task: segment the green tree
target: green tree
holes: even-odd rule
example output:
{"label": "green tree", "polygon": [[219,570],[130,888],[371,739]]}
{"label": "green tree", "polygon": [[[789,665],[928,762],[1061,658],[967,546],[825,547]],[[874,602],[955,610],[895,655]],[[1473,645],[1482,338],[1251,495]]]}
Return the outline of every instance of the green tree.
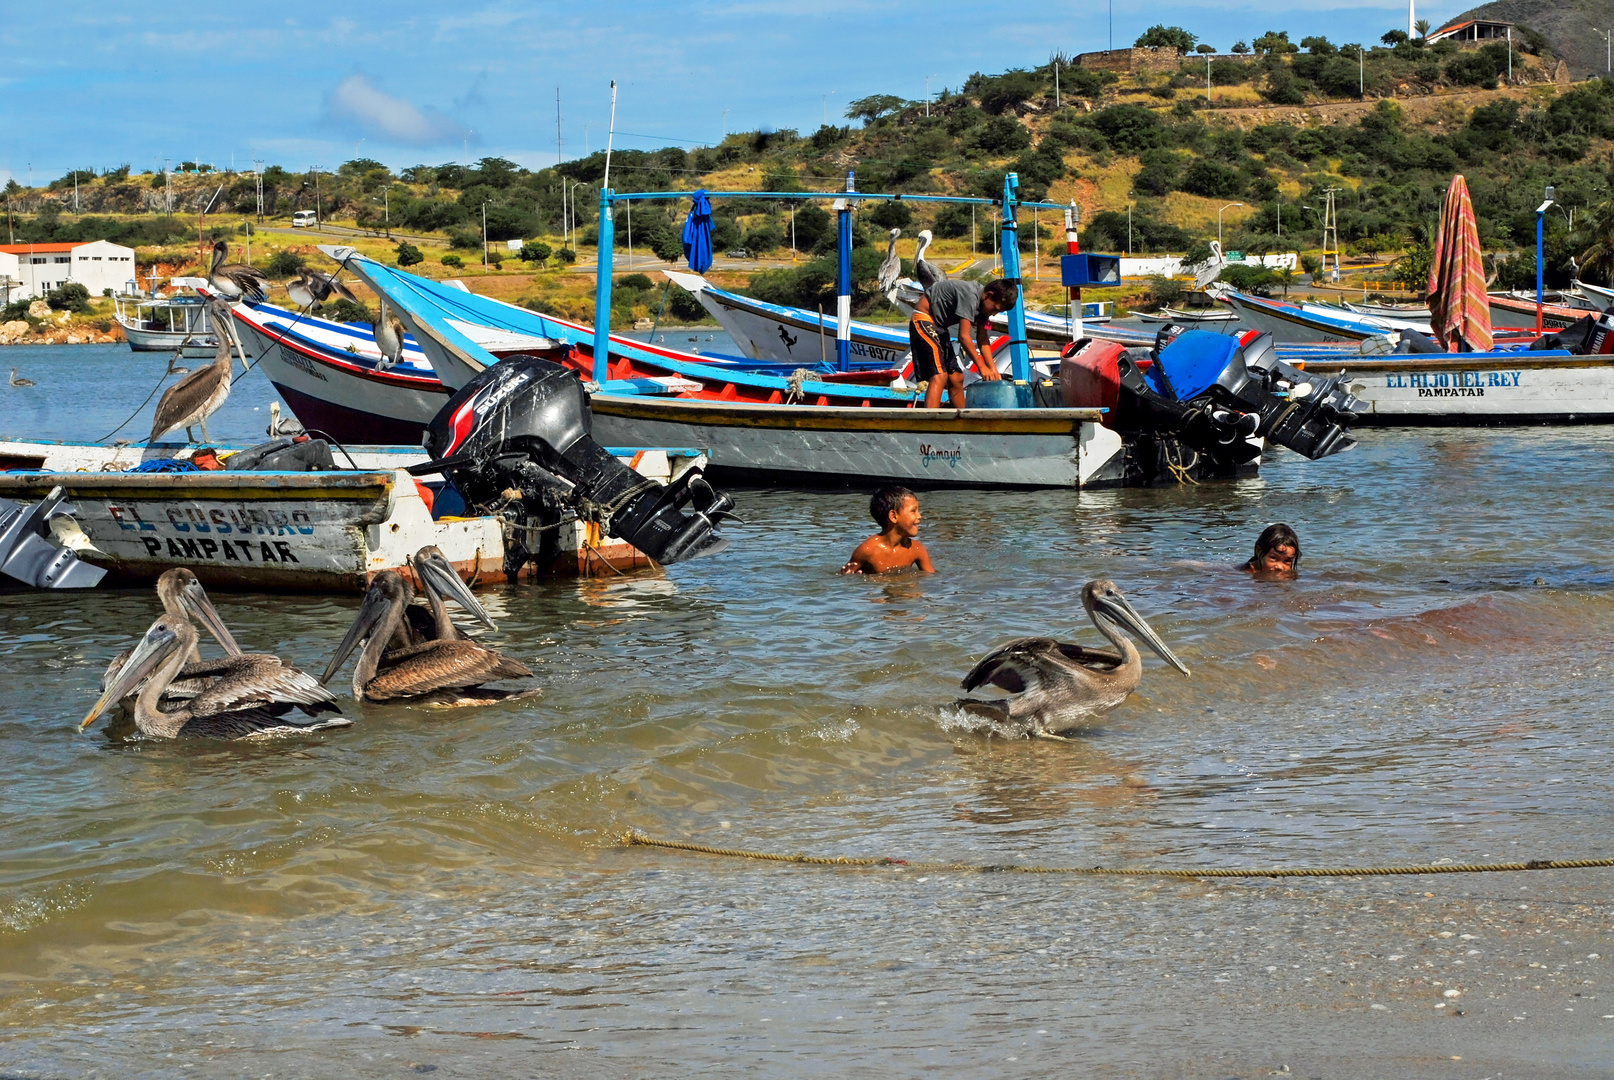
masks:
{"label": "green tree", "polygon": [[1397,29],[1388,32],[1381,36],[1381,42],[1388,46],[1394,47],[1409,41],[1409,35],[1404,31]]}
{"label": "green tree", "polygon": [[904,99],[890,94],[875,94],[849,102],[845,115],[848,119],[861,119],[867,125],[873,123],[882,117],[901,108],[904,104]]}
{"label": "green tree", "polygon": [[1431,25],[1430,21],[1426,19],[1419,19],[1413,24],[1416,30],[1419,38],[1426,38]]}
{"label": "green tree", "polygon": [[530,240],[525,242],[520,252],[520,257],[523,261],[543,263],[549,259],[553,253],[552,248],[546,243],[536,240]]}
{"label": "green tree", "polygon": [[424,257],[419,248],[406,241],[400,241],[395,249],[399,267],[405,267],[417,264],[423,261]]}
{"label": "green tree", "polygon": [[1201,43],[1196,47],[1195,52],[1202,55],[1214,54],[1216,50],[1214,46],[1207,43]]}
{"label": "green tree", "polygon": [[464,264],[462,257],[456,254],[451,253],[440,256],[440,264],[453,268],[461,268]]}
{"label": "green tree", "polygon": [[1318,36],[1309,36],[1300,40],[1300,47],[1307,50],[1311,55],[1326,56],[1334,55],[1338,50],[1326,37]]}
{"label": "green tree", "polygon": [[1287,31],[1269,31],[1254,40],[1253,45],[1254,50],[1258,53],[1270,55],[1279,55],[1293,53],[1298,51],[1298,47],[1289,41]]}
{"label": "green tree", "polygon": [[1232,53],[1242,55],[1250,52],[1250,46],[1245,42],[1241,40],[1234,43],[1230,50]]}
{"label": "green tree", "polygon": [[1180,27],[1170,27],[1158,24],[1147,29],[1135,42],[1135,48],[1174,48],[1180,53],[1186,53],[1194,48],[1196,40],[1195,35]]}
{"label": "green tree", "polygon": [[1393,280],[1416,289],[1421,290],[1427,286],[1429,274],[1433,259],[1433,250],[1426,244],[1419,244],[1409,249],[1392,267]]}
{"label": "green tree", "polygon": [[1586,213],[1585,223],[1579,230],[1587,239],[1588,243],[1578,257],[1583,275],[1600,278],[1605,282],[1614,281],[1614,200],[1609,200]]}
{"label": "green tree", "polygon": [[300,272],[306,264],[304,257],[287,249],[275,253],[270,259],[266,268],[266,273],[271,277],[279,278],[290,277]]}

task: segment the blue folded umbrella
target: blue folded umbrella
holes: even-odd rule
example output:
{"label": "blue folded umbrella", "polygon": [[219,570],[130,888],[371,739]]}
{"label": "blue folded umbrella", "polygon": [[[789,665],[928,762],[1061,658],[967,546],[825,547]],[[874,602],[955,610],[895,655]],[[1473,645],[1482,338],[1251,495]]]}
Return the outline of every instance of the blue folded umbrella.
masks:
{"label": "blue folded umbrella", "polygon": [[712,235],[712,212],[710,203],[704,189],[694,192],[692,206],[683,231],[683,249],[689,268],[696,273],[705,273],[713,264]]}

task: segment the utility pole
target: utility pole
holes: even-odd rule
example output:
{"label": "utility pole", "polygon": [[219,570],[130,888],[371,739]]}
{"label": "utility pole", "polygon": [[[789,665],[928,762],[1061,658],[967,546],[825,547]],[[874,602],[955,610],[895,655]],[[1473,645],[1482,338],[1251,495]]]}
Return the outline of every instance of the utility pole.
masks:
{"label": "utility pole", "polygon": [[165,177],[165,214],[172,214],[171,171],[168,165],[171,159],[165,157],[164,175]]}
{"label": "utility pole", "polygon": [[1207,95],[1207,109],[1211,104],[1211,87],[1212,83],[1211,74],[1211,54],[1205,54],[1206,65]]}
{"label": "utility pole", "polygon": [[556,97],[556,133],[557,155],[557,168],[563,159],[562,154],[562,130],[561,107],[561,89],[557,86]]}
{"label": "utility pole", "polygon": [[483,261],[484,269],[486,269],[488,264],[488,246],[487,235],[486,212],[487,201],[485,199],[482,205],[483,256]]}
{"label": "utility pole", "polygon": [[322,209],[320,193],[319,172],[319,168],[316,164],[313,168],[316,188],[316,231],[322,231]]}
{"label": "utility pole", "polygon": [[[1606,61],[1606,73],[1614,75],[1614,30],[1599,29],[1594,27],[1593,31],[1605,33]],[[1510,47],[1510,58],[1511,56],[1511,45]]]}
{"label": "utility pole", "polygon": [[[1331,278],[1336,283],[1340,277],[1340,261],[1338,248],[1336,194],[1341,188],[1327,188],[1324,193],[1326,199],[1324,211],[1322,260],[1325,267],[1329,253],[1334,255],[1334,267]],[[1332,234],[1333,242],[1330,247],[1330,234]]]}
{"label": "utility pole", "polygon": [[256,204],[256,216],[259,223],[263,221],[264,211],[264,202],[262,169],[263,159],[253,158],[255,169]]}
{"label": "utility pole", "polygon": [[[1056,97],[1056,110],[1061,107],[1060,90],[1060,60],[1056,58],[1053,65],[1054,66]],[[928,96],[927,98],[927,117],[928,115]]]}
{"label": "utility pole", "polygon": [[[1365,62],[1363,49],[1359,45],[1359,98],[1365,97]],[[1511,46],[1510,48],[1510,58],[1511,56]],[[1511,61],[1510,63],[1510,72],[1511,70]]]}

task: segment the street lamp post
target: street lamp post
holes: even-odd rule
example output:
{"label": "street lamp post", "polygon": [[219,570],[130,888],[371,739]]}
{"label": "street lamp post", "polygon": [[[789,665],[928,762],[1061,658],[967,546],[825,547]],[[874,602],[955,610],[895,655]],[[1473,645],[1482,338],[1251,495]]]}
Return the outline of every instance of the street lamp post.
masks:
{"label": "street lamp post", "polygon": [[1222,215],[1226,209],[1234,207],[1241,207],[1246,205],[1240,202],[1234,202],[1222,207],[1218,212],[1218,231],[1217,240],[1219,247],[1222,242]]}
{"label": "street lamp post", "polygon": [[[931,115],[930,112],[931,96],[929,86],[930,80],[939,76],[935,74],[930,74],[925,77],[926,98],[926,110],[925,114],[927,118]],[[1057,86],[1057,73],[1056,76],[1056,108],[1058,95]]]}
{"label": "street lamp post", "polygon": [[1543,250],[1544,218],[1546,211],[1554,205],[1555,187],[1549,184],[1545,189],[1545,199],[1537,209],[1536,264],[1536,331],[1539,336],[1543,330]]}
{"label": "street lamp post", "polygon": [[1127,207],[1127,226],[1128,230],[1127,239],[1127,255],[1131,257],[1132,239],[1132,216],[1133,202],[1129,200]]}

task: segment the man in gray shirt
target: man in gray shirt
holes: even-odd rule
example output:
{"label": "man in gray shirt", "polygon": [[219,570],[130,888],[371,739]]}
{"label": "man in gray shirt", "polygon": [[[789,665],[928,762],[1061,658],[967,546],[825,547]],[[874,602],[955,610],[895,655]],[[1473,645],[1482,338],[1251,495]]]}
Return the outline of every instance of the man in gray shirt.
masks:
{"label": "man in gray shirt", "polygon": [[1011,308],[1018,300],[1018,287],[1009,281],[995,280],[986,284],[964,280],[943,279],[927,289],[910,319],[910,341],[917,379],[927,383],[925,408],[939,408],[943,385],[947,388],[950,404],[955,408],[964,408],[964,375],[952,343],[952,328],[957,326],[959,339],[982,380],[998,380],[1000,376],[987,350],[990,316]]}

